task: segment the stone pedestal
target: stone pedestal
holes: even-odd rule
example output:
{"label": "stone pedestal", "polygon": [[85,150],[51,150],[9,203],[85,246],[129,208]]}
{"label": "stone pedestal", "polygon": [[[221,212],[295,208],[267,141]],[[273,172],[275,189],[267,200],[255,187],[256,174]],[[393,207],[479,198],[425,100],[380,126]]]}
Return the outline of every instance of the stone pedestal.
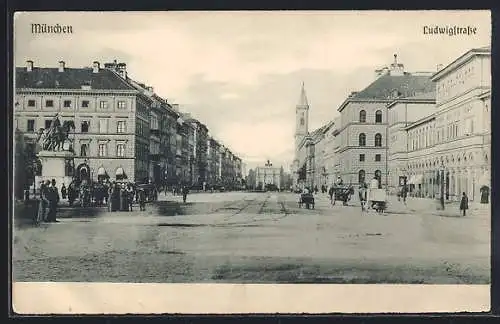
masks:
{"label": "stone pedestal", "polygon": [[42,175],[35,178],[37,189],[40,185],[40,182],[44,181],[51,181],[53,178],[56,182],[56,186],[60,188],[64,182],[66,187],[68,187],[72,180],[72,176],[66,176],[66,170],[65,165],[67,159],[72,160],[74,157],[74,153],[69,151],[40,151],[37,155],[40,160],[42,167]]}

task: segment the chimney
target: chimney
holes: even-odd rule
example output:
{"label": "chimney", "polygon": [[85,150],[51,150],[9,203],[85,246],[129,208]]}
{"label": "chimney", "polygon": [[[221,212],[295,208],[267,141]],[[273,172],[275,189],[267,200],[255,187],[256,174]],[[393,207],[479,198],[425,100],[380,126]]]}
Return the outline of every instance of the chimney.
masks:
{"label": "chimney", "polygon": [[94,61],[93,64],[93,73],[99,73],[100,67],[100,63],[98,61]]}
{"label": "chimney", "polygon": [[33,69],[33,61],[29,60],[27,60],[26,63],[26,68],[28,72],[31,72]]}
{"label": "chimney", "polygon": [[147,90],[152,93],[154,93],[154,88],[151,86],[147,86]]}
{"label": "chimney", "polygon": [[59,72],[64,72],[65,66],[65,62],[63,61],[59,61]]}
{"label": "chimney", "polygon": [[397,65],[397,54],[394,54],[394,65]]}

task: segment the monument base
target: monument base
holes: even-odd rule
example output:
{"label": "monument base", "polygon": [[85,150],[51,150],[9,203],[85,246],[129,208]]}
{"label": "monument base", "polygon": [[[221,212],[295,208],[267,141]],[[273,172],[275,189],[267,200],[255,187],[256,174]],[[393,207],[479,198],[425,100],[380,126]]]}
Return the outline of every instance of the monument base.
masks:
{"label": "monument base", "polygon": [[56,185],[59,189],[63,183],[67,188],[73,179],[73,176],[66,176],[66,160],[73,160],[74,156],[74,153],[69,151],[40,151],[37,155],[40,160],[42,167],[42,176],[35,176],[36,186],[39,187],[41,182],[52,181],[53,179],[56,181]]}

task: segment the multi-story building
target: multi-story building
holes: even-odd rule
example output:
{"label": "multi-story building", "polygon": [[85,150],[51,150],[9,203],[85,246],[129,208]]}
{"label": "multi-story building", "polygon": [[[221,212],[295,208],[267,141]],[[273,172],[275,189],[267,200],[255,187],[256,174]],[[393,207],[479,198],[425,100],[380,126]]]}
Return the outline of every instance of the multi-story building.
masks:
{"label": "multi-story building", "polygon": [[487,47],[470,50],[433,75],[432,80],[435,84],[436,94],[436,113],[420,122],[415,123],[407,128],[409,145],[408,160],[408,174],[415,179],[424,179],[421,183],[430,182],[435,188],[442,186],[448,199],[460,199],[462,192],[466,192],[470,200],[477,200],[480,196],[481,187],[491,188],[491,120],[490,116],[491,98],[491,49]]}
{"label": "multi-story building", "polygon": [[87,169],[92,171],[88,176],[94,180],[110,179],[143,182],[151,181],[157,184],[170,186],[182,184],[191,185],[202,185],[210,180],[214,184],[223,180],[230,183],[241,180],[241,160],[225,148],[221,151],[221,145],[214,140],[209,139],[207,126],[185,113],[180,113],[177,105],[169,103],[155,93],[153,88],[128,77],[125,63],[105,63],[103,69],[97,61],[89,68],[68,68],[62,60],[57,68],[39,68],[34,66],[32,61],[28,61],[26,67],[17,67],[15,84],[16,92],[15,118],[16,126],[26,139],[26,145],[37,151],[41,149],[35,142],[40,129],[48,128],[57,113],[61,121],[72,120],[77,128],[69,134],[71,142],[70,149],[75,152],[76,173]]}
{"label": "multi-story building", "polygon": [[430,77],[431,73],[405,73],[403,64],[397,62],[397,58],[395,54],[394,61],[389,67],[376,71],[377,79],[362,91],[352,93],[341,105],[338,109],[341,116],[341,122],[339,127],[340,147],[338,151],[339,157],[339,174],[345,183],[357,184],[367,181],[376,176],[382,185],[385,185],[388,170],[386,157],[387,149],[387,104],[399,97],[408,97],[431,91],[433,87]]}
{"label": "multi-story building", "polygon": [[55,115],[59,114],[61,121],[72,120],[77,128],[70,136],[72,142],[71,149],[76,153],[75,162],[77,173],[83,165],[88,165],[93,172],[89,175],[95,180],[108,177],[116,179],[126,179],[134,181],[148,176],[149,135],[149,110],[151,100],[127,82],[126,64],[122,63],[113,63],[102,68],[98,62],[94,62],[90,68],[68,68],[62,60],[57,68],[45,68],[35,67],[33,61],[27,61],[26,67],[17,67],[15,85],[16,92],[14,117],[18,128],[23,132],[29,145],[35,145],[36,133],[41,128],[48,128]]}
{"label": "multi-story building", "polygon": [[[409,160],[408,151],[412,151],[412,145],[418,145],[422,149],[428,145],[430,145],[431,139],[430,135],[433,130],[433,126],[427,118],[435,113],[436,109],[435,104],[435,92],[431,91],[426,93],[406,98],[402,97],[396,99],[387,105],[388,113],[388,144],[387,153],[389,173],[388,176],[388,182],[389,191],[393,193],[399,190],[401,177],[407,177],[412,188],[422,186],[423,177],[415,177],[409,178],[407,173]],[[408,141],[408,132],[412,133],[416,131],[422,135],[417,138],[419,141],[415,143]],[[427,125],[420,129],[419,125]]]}
{"label": "multi-story building", "polygon": [[[404,128],[407,145],[407,155],[405,163],[395,166],[395,172],[398,177],[406,177],[410,195],[418,197],[433,198],[439,193],[438,186],[439,180],[436,178],[435,171],[439,169],[439,164],[436,164],[434,157],[436,156],[435,133],[435,114],[432,113],[408,125]],[[404,170],[408,170],[406,173],[397,166],[403,165]],[[393,189],[396,189],[396,179],[391,178],[395,185]]]}
{"label": "multi-story building", "polygon": [[333,152],[332,141],[333,136],[334,122],[331,121],[313,132],[309,135],[311,140],[309,145],[314,145],[314,149],[306,150],[310,153],[314,153],[314,156],[309,157],[310,164],[313,168],[311,177],[313,178],[313,187],[329,186],[330,182],[330,174],[332,167],[329,163],[332,159]]}
{"label": "multi-story building", "polygon": [[221,177],[222,177],[221,170],[221,162],[220,145],[214,138],[209,136],[207,144],[208,168],[208,173],[207,182],[211,188],[212,186],[220,185]]}

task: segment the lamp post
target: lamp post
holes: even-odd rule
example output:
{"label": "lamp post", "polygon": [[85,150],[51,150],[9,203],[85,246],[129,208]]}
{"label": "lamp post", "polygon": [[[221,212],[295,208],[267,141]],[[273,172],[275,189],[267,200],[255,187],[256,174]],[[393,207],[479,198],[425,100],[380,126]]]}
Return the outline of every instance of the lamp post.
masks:
{"label": "lamp post", "polygon": [[442,210],[446,209],[445,208],[445,202],[444,197],[445,187],[444,181],[445,177],[444,175],[445,169],[444,164],[442,161],[439,169],[440,175],[439,173],[440,179],[440,202]]}

